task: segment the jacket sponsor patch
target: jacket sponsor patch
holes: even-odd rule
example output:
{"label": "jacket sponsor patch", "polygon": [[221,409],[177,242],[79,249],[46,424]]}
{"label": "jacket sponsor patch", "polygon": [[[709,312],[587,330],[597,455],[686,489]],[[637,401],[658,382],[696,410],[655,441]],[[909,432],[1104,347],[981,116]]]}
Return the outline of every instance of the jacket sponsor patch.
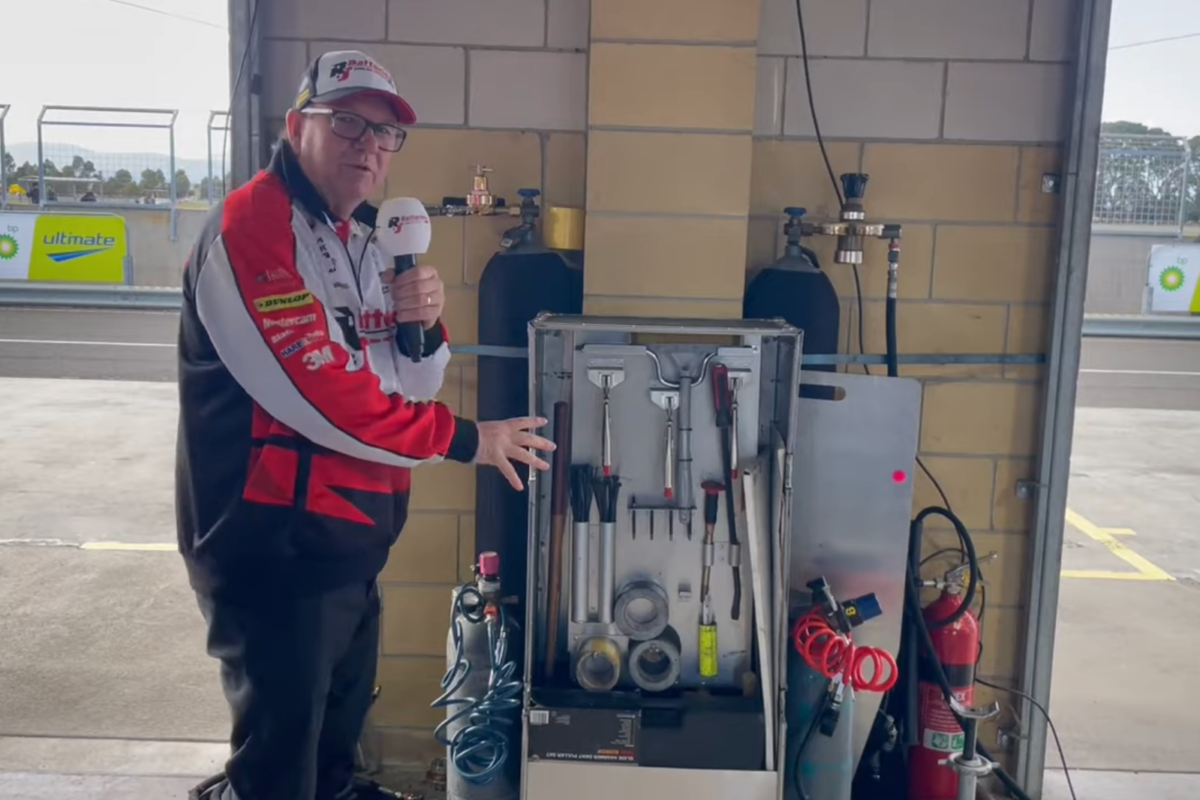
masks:
{"label": "jacket sponsor patch", "polygon": [[263,325],[264,329],[269,329],[275,327],[288,327],[301,326],[315,322],[317,318],[316,314],[310,314],[280,318],[268,318],[263,320]]}
{"label": "jacket sponsor patch", "polygon": [[255,300],[255,307],[261,312],[268,312],[305,306],[313,303],[313,297],[310,291],[304,290],[287,294],[267,296]]}
{"label": "jacket sponsor patch", "polygon": [[325,338],[323,331],[313,331],[305,334],[295,341],[283,348],[280,352],[281,357],[288,358],[306,347]]}

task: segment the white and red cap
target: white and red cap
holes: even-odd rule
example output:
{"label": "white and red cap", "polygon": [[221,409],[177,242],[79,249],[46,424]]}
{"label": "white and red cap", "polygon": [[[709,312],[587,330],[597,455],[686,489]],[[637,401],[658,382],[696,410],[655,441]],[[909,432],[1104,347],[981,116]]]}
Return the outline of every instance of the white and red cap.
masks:
{"label": "white and red cap", "polygon": [[310,64],[303,77],[294,105],[295,109],[301,109],[312,103],[328,103],[359,93],[377,96],[389,103],[401,124],[410,125],[416,122],[416,114],[407,101],[400,96],[391,74],[376,61],[361,51],[347,50],[327,52],[319,56]]}

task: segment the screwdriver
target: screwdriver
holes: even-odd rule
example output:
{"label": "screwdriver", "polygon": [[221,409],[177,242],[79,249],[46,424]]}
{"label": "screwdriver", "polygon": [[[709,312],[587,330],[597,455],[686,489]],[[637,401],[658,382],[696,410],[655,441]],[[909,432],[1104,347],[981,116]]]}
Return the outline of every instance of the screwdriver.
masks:
{"label": "screwdriver", "polygon": [[704,505],[705,532],[702,548],[701,612],[699,630],[699,664],[701,676],[707,678],[716,677],[718,673],[717,636],[715,621],[710,600],[710,576],[715,554],[715,528],[719,514],[721,492],[725,490],[724,484],[714,481],[704,481],[701,486],[705,494]]}

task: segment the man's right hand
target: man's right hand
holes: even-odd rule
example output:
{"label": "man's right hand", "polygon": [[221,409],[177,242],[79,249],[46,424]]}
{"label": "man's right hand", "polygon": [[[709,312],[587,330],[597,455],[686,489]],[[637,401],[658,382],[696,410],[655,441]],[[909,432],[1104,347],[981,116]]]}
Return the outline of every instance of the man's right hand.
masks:
{"label": "man's right hand", "polygon": [[520,491],[524,488],[512,463],[516,461],[546,471],[550,465],[530,450],[553,452],[557,447],[552,441],[528,432],[546,425],[548,421],[544,418],[524,417],[498,421],[478,422],[479,447],[473,463],[494,466],[501,471],[515,490]]}

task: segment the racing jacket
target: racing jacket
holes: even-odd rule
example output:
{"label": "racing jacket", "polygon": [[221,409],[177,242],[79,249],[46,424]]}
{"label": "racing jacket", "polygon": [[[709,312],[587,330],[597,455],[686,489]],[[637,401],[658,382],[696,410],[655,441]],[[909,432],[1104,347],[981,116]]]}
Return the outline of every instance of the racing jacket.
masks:
{"label": "racing jacket", "polygon": [[447,333],[441,322],[427,334],[424,358],[417,364],[404,352],[384,271],[390,267],[373,241],[375,208],[363,204],[348,221],[335,219],[303,173],[291,148],[281,141],[268,168],[228,196],[210,216],[185,268],[178,351],[180,417],[177,442],[176,503],[178,542],[194,590],[210,594],[312,593],[376,577],[406,519],[412,467],[441,460],[472,461],[478,446],[477,427],[436,400],[450,356]]}

